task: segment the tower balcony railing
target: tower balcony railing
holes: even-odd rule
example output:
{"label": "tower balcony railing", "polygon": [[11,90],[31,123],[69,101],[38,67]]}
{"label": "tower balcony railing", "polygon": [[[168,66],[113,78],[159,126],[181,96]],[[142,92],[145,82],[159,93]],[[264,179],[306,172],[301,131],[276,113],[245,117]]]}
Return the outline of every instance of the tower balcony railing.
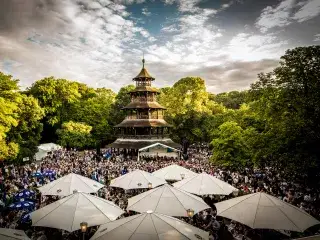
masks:
{"label": "tower balcony railing", "polygon": [[142,115],[138,116],[134,115],[129,115],[131,116],[126,116],[125,119],[135,120],[138,119],[150,119],[155,120],[160,119],[158,120],[163,120],[163,116],[159,115],[157,118],[157,116],[147,115]]}
{"label": "tower balcony railing", "polygon": [[121,134],[117,134],[118,139],[119,138],[130,139],[160,139],[169,138],[170,136],[169,134],[155,135],[131,135]]}

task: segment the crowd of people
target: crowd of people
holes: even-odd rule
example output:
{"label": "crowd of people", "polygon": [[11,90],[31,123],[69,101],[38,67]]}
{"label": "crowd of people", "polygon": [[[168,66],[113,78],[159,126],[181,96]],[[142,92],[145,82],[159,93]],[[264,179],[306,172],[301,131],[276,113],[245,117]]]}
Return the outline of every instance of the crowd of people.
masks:
{"label": "crowd of people", "polygon": [[[311,189],[298,182],[291,182],[283,178],[282,174],[271,168],[261,169],[244,169],[240,171],[232,171],[214,166],[208,160],[210,152],[206,146],[203,147],[190,147],[188,153],[188,161],[175,158],[158,157],[135,160],[122,154],[108,153],[108,160],[103,155],[97,155],[95,151],[60,150],[52,152],[40,162],[34,162],[19,166],[7,165],[1,169],[0,174],[1,191],[0,196],[0,227],[13,228],[24,230],[31,239],[78,239],[80,231],[69,233],[65,231],[40,227],[31,227],[31,222],[22,220],[26,212],[7,208],[13,201],[16,193],[24,189],[31,189],[35,190],[39,187],[71,172],[91,178],[106,186],[98,191],[99,196],[113,202],[125,210],[129,198],[144,190],[125,191],[121,189],[109,187],[110,180],[137,169],[152,172],[172,164],[178,164],[197,173],[206,172],[230,184],[239,189],[239,195],[263,191],[275,196],[304,210],[316,218],[320,220],[320,192],[315,189]],[[195,215],[190,219],[182,219],[193,225],[210,232],[210,239],[261,239],[271,233],[273,239],[280,239],[287,238],[289,233],[283,232],[277,234],[273,231],[263,231],[253,230],[243,225],[217,216],[214,203],[233,196],[220,197],[214,196],[205,196],[204,201],[212,208]],[[38,191],[35,197],[35,210],[59,199],[54,196],[41,196]],[[50,171],[56,173],[43,177],[37,177],[34,173]],[[98,227],[91,227],[87,235],[88,238],[93,235]],[[130,216],[131,212],[126,212],[122,217]]]}

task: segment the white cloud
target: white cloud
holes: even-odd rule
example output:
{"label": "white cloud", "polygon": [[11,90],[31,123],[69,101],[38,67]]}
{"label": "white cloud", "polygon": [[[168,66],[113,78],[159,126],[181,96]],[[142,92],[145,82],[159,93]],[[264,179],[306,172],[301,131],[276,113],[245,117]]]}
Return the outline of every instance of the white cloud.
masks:
{"label": "white cloud", "polygon": [[177,24],[171,24],[173,25],[169,25],[162,28],[161,31],[170,33],[171,32],[178,32],[179,31],[177,26],[175,25]]}
{"label": "white cloud", "polygon": [[[133,60],[133,55],[127,54],[134,45],[137,49],[141,40],[139,34],[153,42],[154,38],[150,35],[148,31],[141,27],[136,27],[134,22],[125,18],[119,11],[125,11],[126,7],[118,3],[99,8],[100,4],[95,0],[96,4],[91,3],[83,10],[84,6],[79,5],[71,0],[67,0],[59,5],[59,16],[52,16],[50,8],[46,14],[49,24],[45,21],[34,29],[35,26],[30,27],[30,17],[23,19],[26,25],[23,29],[0,37],[0,55],[8,59],[22,64],[20,67],[12,66],[9,72],[21,80],[24,87],[29,86],[34,81],[43,77],[53,75],[58,77],[81,81],[95,87],[107,86],[116,90],[132,78],[132,72],[129,70],[133,68],[137,71]],[[14,19],[16,17],[9,14],[9,17]],[[61,23],[61,18],[67,19]],[[4,64],[0,59],[0,66]],[[122,71],[125,67],[128,71]]]}
{"label": "white cloud", "polygon": [[166,34],[170,34],[166,37],[167,41],[162,46],[154,45],[149,48],[150,55],[155,55],[160,59],[164,59],[164,63],[172,65],[177,64],[184,67],[180,69],[193,69],[198,66],[194,64],[201,64],[208,61],[212,53],[217,46],[216,40],[221,37],[222,37],[221,30],[208,21],[212,15],[216,13],[216,11],[212,9],[201,9],[201,11],[189,15],[185,14],[181,15],[175,22],[177,23],[162,27],[162,31]]}
{"label": "white cloud", "polygon": [[142,9],[142,14],[146,16],[150,16],[151,14],[151,12],[147,9],[149,8],[145,7],[143,8]]}
{"label": "white cloud", "polygon": [[120,3],[118,4],[130,5],[135,3],[140,4],[145,2],[145,0],[112,0],[115,2]]}
{"label": "white cloud", "polygon": [[147,39],[151,42],[154,42],[158,40],[154,37],[152,36]]}
{"label": "white cloud", "polygon": [[270,34],[256,35],[245,33],[240,33],[231,39],[227,48],[230,54],[230,58],[234,60],[240,60],[245,59],[248,61],[257,61],[263,59],[275,59],[281,56],[285,51],[280,52],[279,49],[284,49],[288,42],[284,41],[280,41],[276,36]]}
{"label": "white cloud", "polygon": [[179,11],[182,12],[189,12],[193,13],[201,11],[201,9],[197,6],[202,0],[163,0],[165,3],[170,5],[174,3],[177,3],[179,8]]}
{"label": "white cloud", "polygon": [[256,25],[263,33],[274,27],[281,27],[286,26],[290,24],[290,14],[295,4],[295,0],[285,0],[281,2],[275,7],[269,6],[268,6],[262,10],[262,12],[260,16],[256,22]]}
{"label": "white cloud", "polygon": [[298,0],[284,0],[279,3],[276,7],[268,6],[262,10],[260,17],[256,20],[255,26],[260,29],[263,34],[272,28],[277,27],[284,27],[289,25],[295,22],[303,22],[312,19],[320,14],[320,0],[310,0],[302,1],[298,2]]}
{"label": "white cloud", "polygon": [[318,34],[317,34],[313,37],[315,37],[314,40],[315,41],[320,41],[320,33]]}
{"label": "white cloud", "polygon": [[319,15],[320,13],[320,0],[308,0],[310,1],[306,1],[304,5],[302,5],[300,9],[296,12],[292,18],[297,21],[299,22],[303,22],[313,18]]}

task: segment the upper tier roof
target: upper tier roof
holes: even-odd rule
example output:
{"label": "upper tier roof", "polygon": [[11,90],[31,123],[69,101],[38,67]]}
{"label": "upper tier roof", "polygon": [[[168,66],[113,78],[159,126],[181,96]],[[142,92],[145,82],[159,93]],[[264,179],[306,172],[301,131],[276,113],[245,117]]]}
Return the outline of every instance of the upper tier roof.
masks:
{"label": "upper tier roof", "polygon": [[152,80],[156,79],[154,78],[148,73],[147,69],[143,68],[142,69],[138,75],[134,78],[132,79],[135,80],[141,80],[146,79]]}
{"label": "upper tier roof", "polygon": [[144,65],[145,61],[144,58],[142,59],[143,67],[139,74],[134,78],[133,79],[134,81],[145,80],[153,80],[156,78],[154,78],[148,73],[147,69],[145,69]]}

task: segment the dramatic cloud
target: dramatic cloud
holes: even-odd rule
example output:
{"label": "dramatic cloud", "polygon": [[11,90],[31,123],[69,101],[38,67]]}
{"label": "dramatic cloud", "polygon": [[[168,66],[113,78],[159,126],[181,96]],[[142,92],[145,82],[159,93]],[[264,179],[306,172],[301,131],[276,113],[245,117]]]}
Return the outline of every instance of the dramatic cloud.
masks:
{"label": "dramatic cloud", "polygon": [[320,1],[318,0],[308,0],[310,1],[306,1],[306,3],[294,14],[293,19],[298,21],[299,22],[303,22],[307,20],[311,19],[319,15],[320,13]]}
{"label": "dramatic cloud", "polygon": [[284,0],[274,7],[268,6],[263,9],[260,16],[257,20],[255,25],[259,28],[261,32],[265,32],[272,28],[277,27],[282,27],[287,26],[291,24],[296,21],[303,22],[311,19],[318,16],[320,13],[320,0],[310,0],[302,1],[298,2],[297,0]]}
{"label": "dramatic cloud", "polygon": [[295,2],[295,0],[285,0],[281,2],[280,2],[276,7],[268,6],[262,10],[262,12],[259,18],[256,23],[256,27],[260,28],[261,32],[265,32],[269,29],[275,27],[282,27],[290,24],[290,15],[291,11],[294,6]]}
{"label": "dramatic cloud", "polygon": [[[159,87],[169,86],[179,79],[186,76],[199,76],[205,79],[209,90],[217,92],[248,88],[256,79],[257,73],[271,71],[278,63],[279,57],[291,46],[314,44],[320,37],[314,33],[315,25],[311,25],[309,19],[316,18],[319,13],[318,1],[272,0],[269,5],[259,9],[252,5],[246,5],[245,1],[232,0],[211,6],[212,1],[196,0],[164,0],[156,3],[151,0],[63,0],[59,1],[47,0],[1,0],[0,5],[0,70],[19,78],[23,87],[28,87],[36,80],[50,75],[80,81],[94,87],[109,87],[116,91],[124,85],[132,83],[132,79],[141,69],[141,57],[144,52],[149,72],[158,80],[154,83]],[[291,36],[295,36],[295,28],[302,27],[305,35],[312,37],[300,39],[287,38],[281,31],[272,32],[273,28],[281,29],[289,25],[293,26]],[[242,16],[243,9],[251,10],[250,16]],[[163,9],[158,11],[152,4],[163,4]],[[256,32],[255,26],[264,33]]]}

